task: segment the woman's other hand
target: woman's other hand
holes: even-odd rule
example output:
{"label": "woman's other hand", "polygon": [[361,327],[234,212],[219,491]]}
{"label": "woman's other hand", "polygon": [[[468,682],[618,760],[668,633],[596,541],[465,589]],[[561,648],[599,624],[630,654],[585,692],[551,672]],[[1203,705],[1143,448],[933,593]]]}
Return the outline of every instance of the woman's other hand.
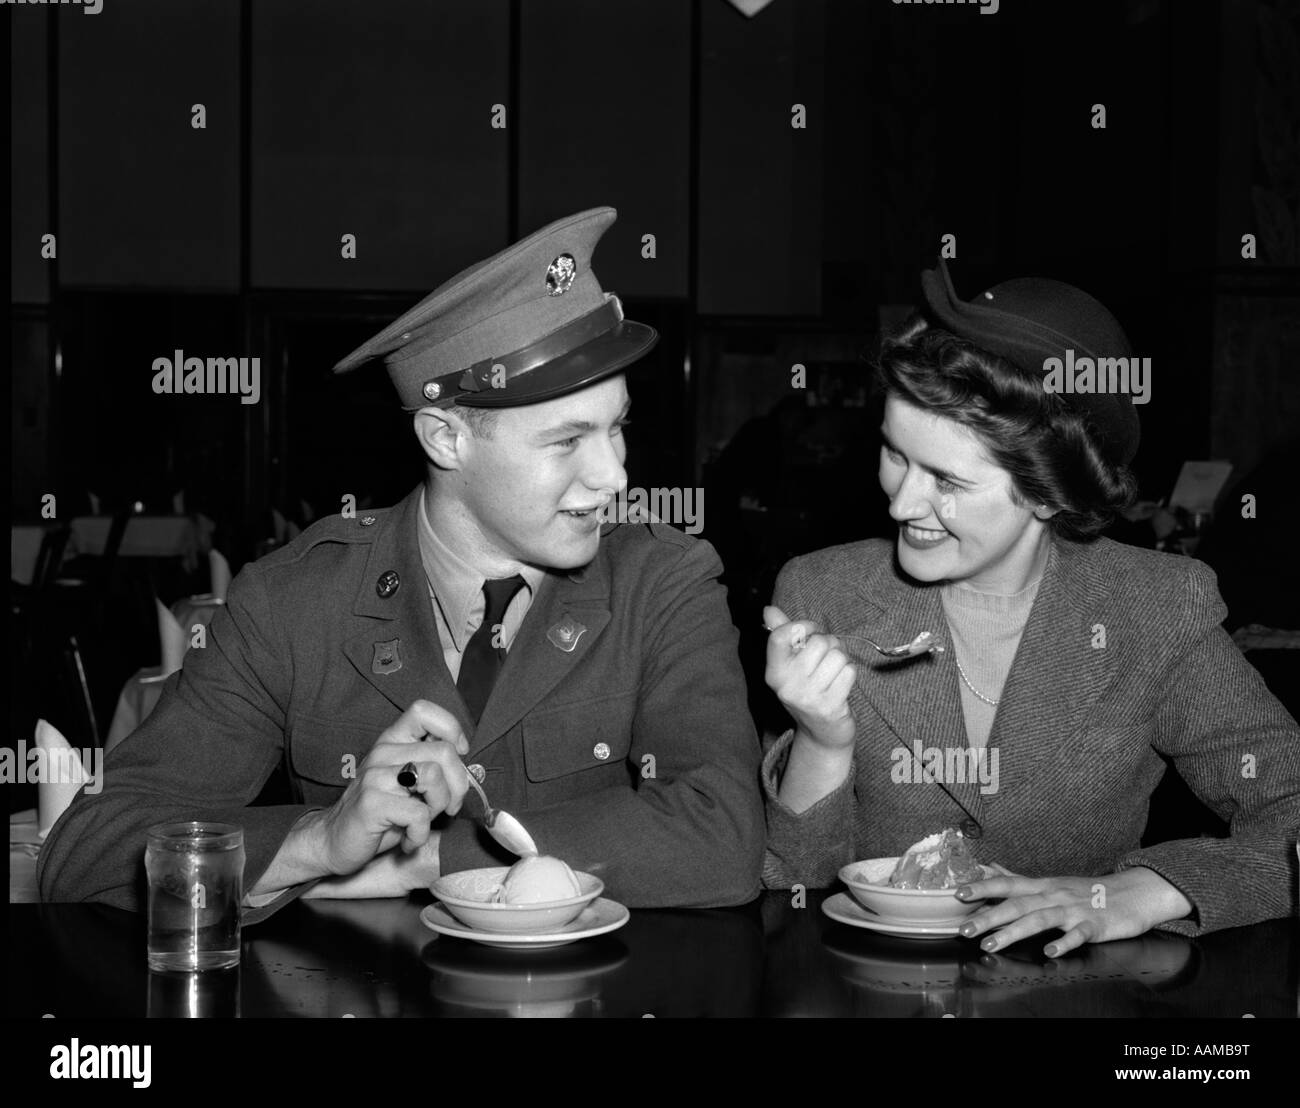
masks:
{"label": "woman's other hand", "polygon": [[1192,905],[1178,889],[1155,872],[1142,866],[1101,877],[1056,877],[1039,879],[1016,876],[999,876],[965,885],[957,891],[960,899],[1002,898],[1001,903],[983,907],[964,922],[959,932],[968,938],[988,932],[980,947],[987,951],[999,950],[1043,931],[1060,930],[1065,934],[1044,946],[1046,956],[1056,958],[1084,944],[1136,937],[1165,922],[1184,917],[1192,911]]}

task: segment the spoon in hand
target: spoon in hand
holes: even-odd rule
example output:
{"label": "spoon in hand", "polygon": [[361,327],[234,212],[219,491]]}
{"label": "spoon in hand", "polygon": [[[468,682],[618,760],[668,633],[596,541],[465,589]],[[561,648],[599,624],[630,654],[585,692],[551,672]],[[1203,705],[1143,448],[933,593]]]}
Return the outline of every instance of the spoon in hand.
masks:
{"label": "spoon in hand", "polygon": [[[936,640],[932,632],[924,630],[909,643],[889,648],[882,647],[869,637],[858,635],[841,635],[835,636],[841,639],[866,642],[882,655],[892,659],[910,658],[923,654],[945,652],[945,647]],[[791,638],[790,647],[793,652],[798,653],[806,644],[806,636],[801,628],[795,628]],[[772,630],[764,623],[764,630]]]}
{"label": "spoon in hand", "polygon": [[507,812],[492,808],[484,791],[474,775],[467,772],[468,783],[477,793],[483,805],[484,812],[483,819],[484,825],[492,837],[509,851],[521,857],[538,855],[538,851],[532,838],[519,822]]}
{"label": "spoon in hand", "polygon": [[923,631],[909,643],[889,648],[882,647],[866,636],[854,635],[840,636],[847,639],[866,642],[882,655],[890,659],[908,658],[929,653],[941,653],[945,651],[945,647],[934,639],[933,632]]}

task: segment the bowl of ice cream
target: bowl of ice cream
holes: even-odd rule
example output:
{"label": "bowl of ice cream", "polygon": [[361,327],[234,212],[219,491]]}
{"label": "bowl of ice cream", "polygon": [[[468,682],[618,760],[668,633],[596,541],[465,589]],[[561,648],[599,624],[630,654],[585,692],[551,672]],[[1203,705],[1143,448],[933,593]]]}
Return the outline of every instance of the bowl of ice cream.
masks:
{"label": "bowl of ice cream", "polygon": [[946,829],[911,845],[903,856],[862,860],[843,867],[838,874],[856,901],[888,922],[935,926],[959,921],[975,911],[984,900],[960,901],[955,894],[959,886],[991,876],[993,872],[976,861],[969,841],[958,831]]}
{"label": "bowl of ice cream", "polygon": [[561,860],[547,856],[530,856],[509,867],[493,867],[461,871],[440,877],[432,886],[433,893],[454,917],[466,926],[480,930],[509,933],[542,933],[559,930],[573,921],[604,889],[603,881],[591,874],[575,871]]}

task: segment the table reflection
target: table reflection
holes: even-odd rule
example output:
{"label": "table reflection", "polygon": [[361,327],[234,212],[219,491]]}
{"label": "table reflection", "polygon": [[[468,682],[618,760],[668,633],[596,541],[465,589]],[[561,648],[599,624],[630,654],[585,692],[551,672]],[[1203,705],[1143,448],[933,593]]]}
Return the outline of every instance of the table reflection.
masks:
{"label": "table reflection", "polygon": [[985,954],[975,942],[959,940],[922,943],[839,927],[827,930],[823,942],[833,969],[852,990],[852,1014],[889,1017],[1139,1016],[1146,1008],[1151,990],[1195,971],[1194,947],[1182,940],[1160,934],[1081,948],[1058,960],[1041,955],[1042,941],[1021,943],[1000,954]]}
{"label": "table reflection", "polygon": [[146,1013],[148,1018],[238,1018],[240,1014],[240,966],[204,972],[150,972]]}
{"label": "table reflection", "polygon": [[1300,941],[1294,920],[1278,920],[1192,939],[1158,932],[1127,940],[1087,946],[1054,960],[1043,956],[1044,935],[988,955],[972,940],[915,941],[874,933],[833,922],[821,913],[819,893],[797,908],[788,896],[772,893],[747,908],[719,910],[634,910],[626,927],[615,933],[546,950],[503,950],[435,934],[419,921],[425,899],[297,902],[244,933],[239,969],[199,974],[151,974],[147,969],[144,917],[97,905],[12,905],[7,1007],[12,1016],[201,1018],[206,1017],[718,1017],[787,1016],[1098,1018],[1294,1018],[1300,1005]]}
{"label": "table reflection", "polygon": [[431,940],[424,949],[421,959],[431,972],[430,989],[435,1014],[451,1016],[560,1017],[591,1017],[605,1015],[604,991],[609,987],[611,975],[626,963],[629,953],[623,943],[615,937],[602,938],[546,950],[499,950],[455,940]]}

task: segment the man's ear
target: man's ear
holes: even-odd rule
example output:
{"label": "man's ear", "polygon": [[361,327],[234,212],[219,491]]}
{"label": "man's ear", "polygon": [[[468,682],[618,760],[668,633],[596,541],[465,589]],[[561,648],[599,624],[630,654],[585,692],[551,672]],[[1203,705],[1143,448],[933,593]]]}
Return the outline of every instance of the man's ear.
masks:
{"label": "man's ear", "polygon": [[416,435],[422,449],[429,461],[441,469],[460,470],[465,464],[467,447],[472,437],[468,427],[462,419],[454,413],[437,407],[427,407],[416,412],[413,419]]}

